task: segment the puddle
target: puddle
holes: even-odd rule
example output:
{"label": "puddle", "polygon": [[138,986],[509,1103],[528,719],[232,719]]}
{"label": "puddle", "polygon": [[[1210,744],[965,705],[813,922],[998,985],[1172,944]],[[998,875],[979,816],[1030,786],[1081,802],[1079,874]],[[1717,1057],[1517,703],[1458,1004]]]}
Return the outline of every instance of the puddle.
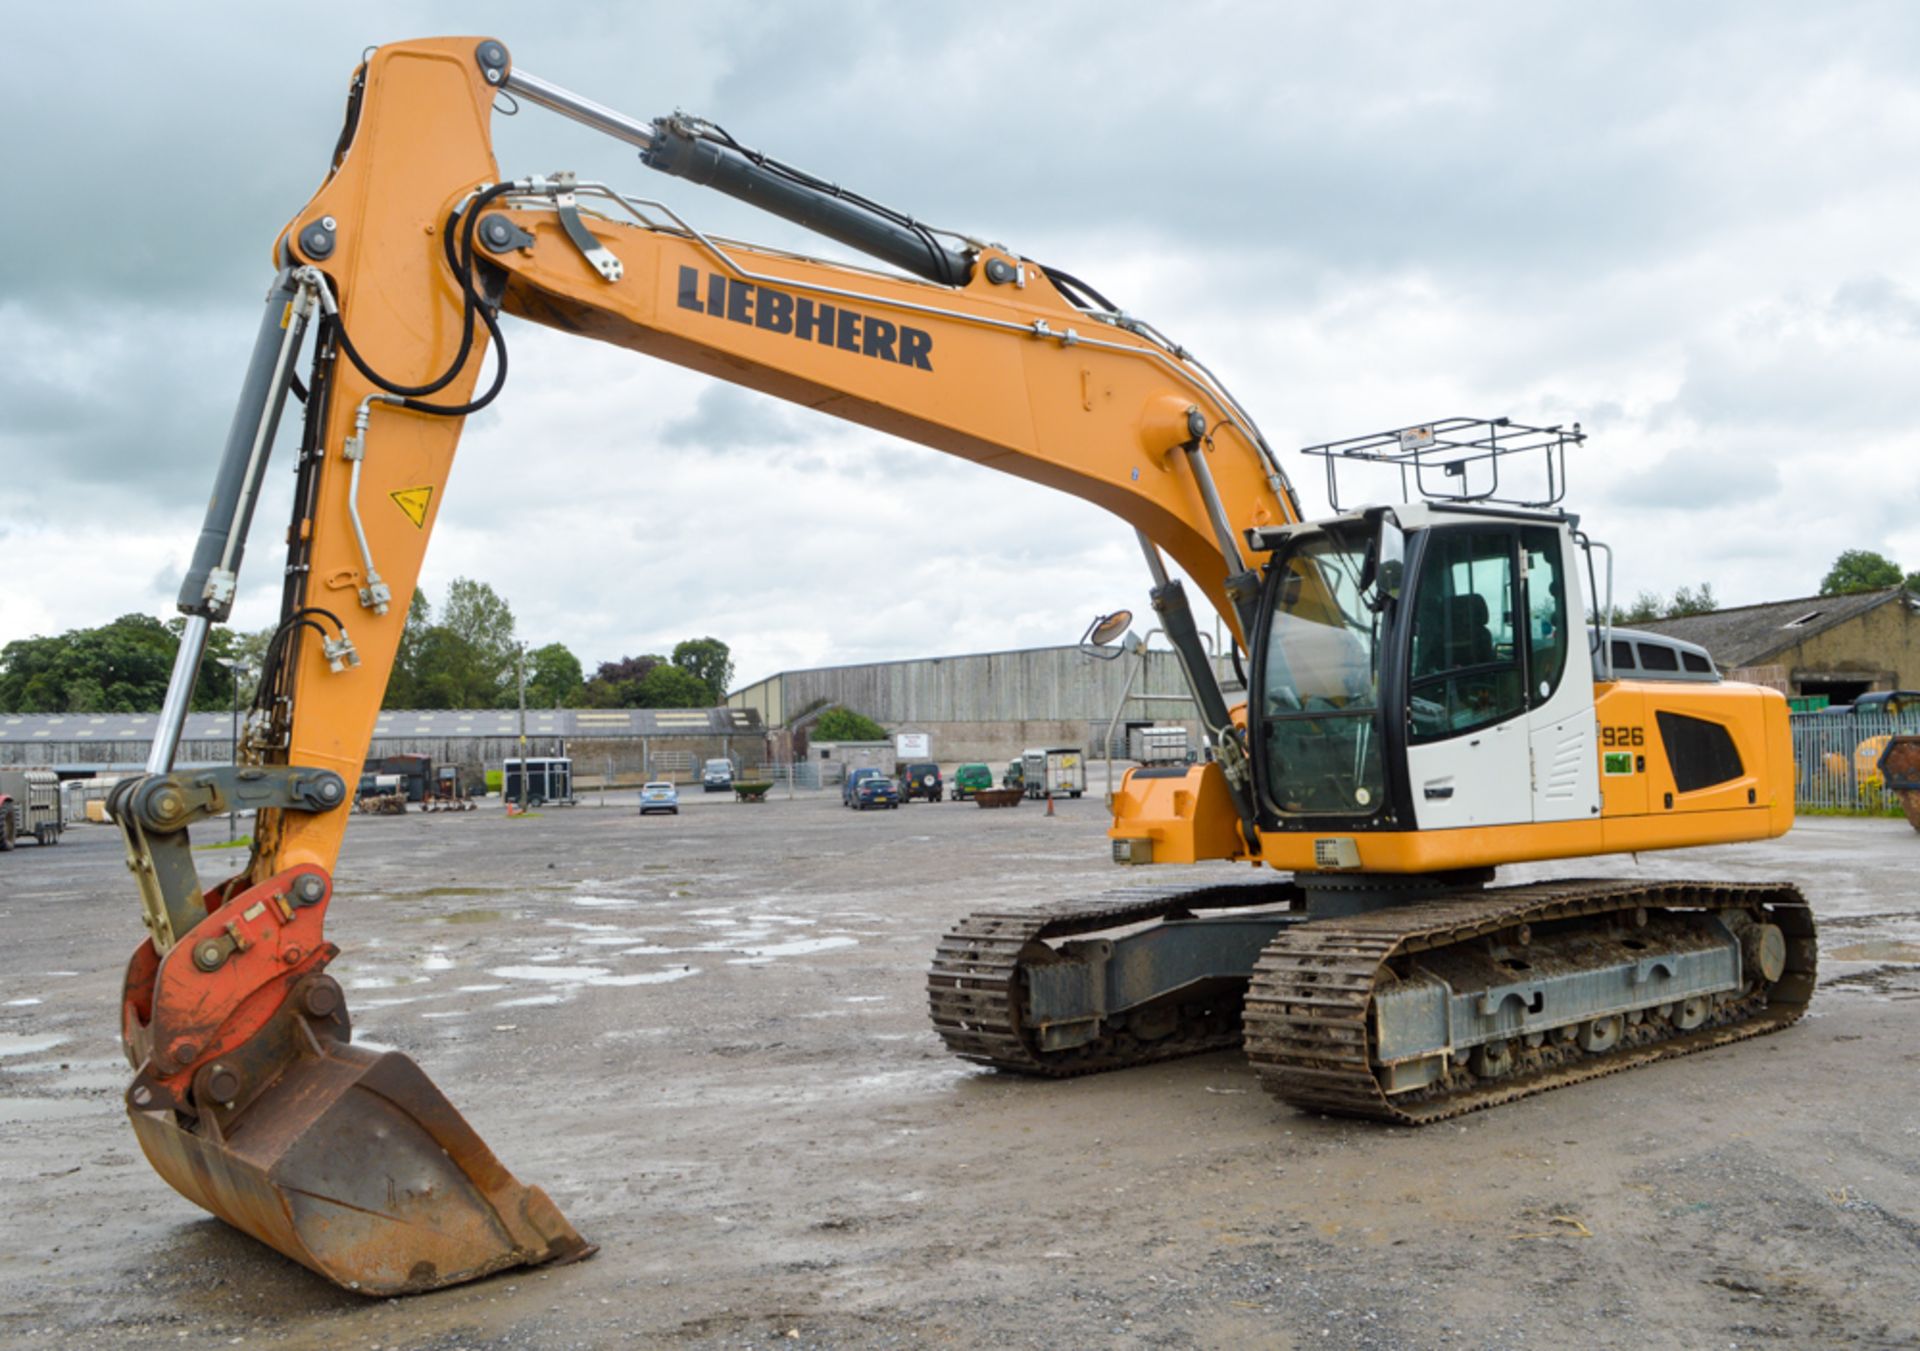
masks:
{"label": "puddle", "polygon": [[856,946],[858,942],[856,938],[844,936],[797,940],[790,942],[759,947],[749,947],[740,949],[745,957],[752,959],[772,958],[804,955]]}
{"label": "puddle", "polygon": [[22,1076],[43,1074],[53,1076],[57,1087],[64,1090],[93,1089],[117,1091],[125,1087],[130,1072],[124,1060],[102,1060],[62,1062],[52,1060],[11,1064],[8,1069]]}
{"label": "puddle", "polygon": [[5,1007],[22,1007],[38,1005],[43,1002],[39,997],[26,997],[9,1000],[5,1002]]}
{"label": "puddle", "polygon": [[444,924],[473,924],[494,922],[503,918],[503,912],[496,909],[468,909],[436,917],[429,917],[426,922]]}
{"label": "puddle", "polygon": [[1870,940],[1827,950],[1823,955],[1834,960],[1845,961],[1867,961],[1920,964],[1920,943],[1891,940]]}
{"label": "puddle", "polygon": [[587,983],[596,987],[620,987],[668,983],[699,974],[699,968],[685,967],[656,972],[617,976],[609,976],[592,979]]}
{"label": "puddle", "polygon": [[421,970],[433,972],[452,970],[456,963],[442,951],[437,950],[428,954],[421,962]]}
{"label": "puddle", "polygon": [[51,1049],[64,1043],[68,1039],[59,1035],[46,1035],[30,1036],[19,1034],[0,1034],[0,1057],[37,1054]]}
{"label": "puddle", "polygon": [[458,992],[465,993],[482,993],[499,991],[508,988],[505,984],[475,984],[458,987]]}
{"label": "puddle", "polygon": [[497,1002],[496,1008],[506,1008],[556,1005],[563,1002],[562,996],[555,994],[546,994]]}
{"label": "puddle", "polygon": [[79,1118],[87,1116],[114,1114],[118,1109],[117,1103],[76,1099],[25,1098],[0,1099],[0,1124],[8,1124]]}
{"label": "puddle", "polygon": [[490,969],[488,974],[503,979],[548,982],[566,982],[583,983],[594,977],[611,974],[606,968],[590,967],[529,966],[512,966],[502,968]]}
{"label": "puddle", "polygon": [[586,908],[611,909],[627,909],[638,908],[639,902],[631,899],[590,896],[576,896],[570,898],[573,904]]}

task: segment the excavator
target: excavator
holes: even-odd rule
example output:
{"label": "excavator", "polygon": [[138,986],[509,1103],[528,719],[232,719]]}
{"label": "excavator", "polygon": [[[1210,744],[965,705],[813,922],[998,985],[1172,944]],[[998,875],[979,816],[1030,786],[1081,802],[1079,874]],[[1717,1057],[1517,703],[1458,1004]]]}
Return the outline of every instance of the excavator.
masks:
{"label": "excavator", "polygon": [[[1772,1030],[1798,1018],[1813,989],[1815,944],[1808,903],[1788,884],[1574,880],[1493,886],[1499,865],[1775,837],[1792,823],[1792,760],[1781,696],[1717,679],[1700,651],[1608,627],[1594,541],[1555,503],[1486,486],[1513,451],[1562,455],[1579,430],[1459,418],[1316,448],[1329,467],[1384,466],[1420,491],[1311,521],[1254,419],[1194,354],[1070,274],[983,239],[939,229],[744,146],[717,124],[684,114],[638,121],[520,70],[497,39],[407,41],[371,49],[350,79],[344,126],[319,189],[273,242],[274,274],[202,529],[178,598],[185,628],[149,761],[110,800],[149,930],[127,965],[121,1007],[129,1118],[146,1158],[181,1195],[343,1287],[372,1296],[417,1292],[594,1251],[545,1194],[515,1178],[411,1058],[356,1045],[326,926],[351,802],[465,418],[497,397],[508,373],[502,314],[631,349],[1096,502],[1136,530],[1156,618],[1185,670],[1214,754],[1201,764],[1132,769],[1110,793],[1113,860],[1134,868],[1226,861],[1252,870],[1240,883],[1126,888],[1088,901],[966,917],[941,940],[927,981],[934,1028],[957,1055],[1013,1072],[1057,1078],[1238,1045],[1281,1100],[1317,1111],[1417,1123]],[[302,405],[280,614],[233,766],[184,772],[173,761],[210,626],[228,619],[260,486],[289,396]],[[490,146],[490,115],[509,100],[555,112],[635,147],[647,167],[729,194],[885,265],[857,266],[719,238],[662,202],[564,173],[502,178]],[[199,876],[189,828],[242,807],[257,814],[243,870],[211,885]],[[1189,581],[1225,625],[1237,681],[1222,680],[1186,594]]]}

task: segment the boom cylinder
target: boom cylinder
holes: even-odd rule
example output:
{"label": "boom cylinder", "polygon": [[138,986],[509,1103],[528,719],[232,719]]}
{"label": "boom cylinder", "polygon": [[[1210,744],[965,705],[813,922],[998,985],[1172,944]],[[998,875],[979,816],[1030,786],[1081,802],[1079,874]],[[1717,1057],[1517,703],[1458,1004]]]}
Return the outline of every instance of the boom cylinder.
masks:
{"label": "boom cylinder", "polygon": [[709,137],[693,134],[682,118],[657,119],[651,144],[640,157],[651,168],[715,189],[931,281],[950,286],[966,285],[973,270],[970,256],[942,247],[924,227],[915,227],[760,162]]}

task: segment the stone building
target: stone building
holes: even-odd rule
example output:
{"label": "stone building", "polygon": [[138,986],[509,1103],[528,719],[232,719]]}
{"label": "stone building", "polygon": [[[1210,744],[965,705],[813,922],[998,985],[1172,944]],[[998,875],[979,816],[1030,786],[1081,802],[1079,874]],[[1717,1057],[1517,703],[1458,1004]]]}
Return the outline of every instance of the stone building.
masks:
{"label": "stone building", "polygon": [[1705,614],[1637,623],[1636,627],[1703,645],[1727,678],[1767,685],[1793,697],[1825,695],[1833,704],[1848,704],[1868,691],[1920,688],[1920,596],[1899,587],[1845,596],[1818,596],[1726,609]]}

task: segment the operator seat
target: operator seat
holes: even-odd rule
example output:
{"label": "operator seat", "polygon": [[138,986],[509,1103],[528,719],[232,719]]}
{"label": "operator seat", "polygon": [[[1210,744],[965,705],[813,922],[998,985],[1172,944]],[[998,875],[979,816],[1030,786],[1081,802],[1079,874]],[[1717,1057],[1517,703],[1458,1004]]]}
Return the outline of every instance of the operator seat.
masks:
{"label": "operator seat", "polygon": [[1497,660],[1497,654],[1488,624],[1489,611],[1486,599],[1477,592],[1448,598],[1447,651],[1446,660],[1449,670],[1491,663]]}

